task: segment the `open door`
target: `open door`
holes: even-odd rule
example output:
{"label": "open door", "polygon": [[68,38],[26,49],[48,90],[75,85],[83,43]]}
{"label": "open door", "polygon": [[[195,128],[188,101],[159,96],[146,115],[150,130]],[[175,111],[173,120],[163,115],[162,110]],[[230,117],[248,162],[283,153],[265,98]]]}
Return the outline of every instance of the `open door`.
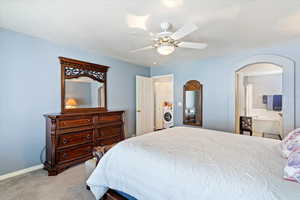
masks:
{"label": "open door", "polygon": [[153,82],[152,78],[139,76],[136,76],[136,134],[137,136],[142,135],[146,133],[152,132],[154,129],[154,97]]}

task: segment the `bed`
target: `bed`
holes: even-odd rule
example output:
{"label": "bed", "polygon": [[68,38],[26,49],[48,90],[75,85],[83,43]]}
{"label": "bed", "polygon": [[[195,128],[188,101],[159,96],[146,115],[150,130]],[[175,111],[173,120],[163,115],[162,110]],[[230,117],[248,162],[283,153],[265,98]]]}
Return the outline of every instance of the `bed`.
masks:
{"label": "bed", "polygon": [[286,160],[280,157],[279,140],[246,136],[223,132],[198,128],[176,127],[129,139],[118,144],[105,154],[87,182],[96,199],[100,199],[109,189],[120,191],[139,200],[181,200],[185,199],[222,200],[300,200],[300,184],[283,180],[283,170]]}

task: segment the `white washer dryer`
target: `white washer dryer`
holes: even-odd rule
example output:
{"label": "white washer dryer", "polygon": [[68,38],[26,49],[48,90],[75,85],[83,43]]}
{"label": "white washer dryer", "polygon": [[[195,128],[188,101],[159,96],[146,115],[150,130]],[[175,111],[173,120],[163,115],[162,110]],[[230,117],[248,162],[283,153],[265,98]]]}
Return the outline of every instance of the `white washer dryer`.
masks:
{"label": "white washer dryer", "polygon": [[174,126],[174,122],[173,111],[172,107],[166,106],[165,108],[164,106],[163,118],[163,122],[164,128],[170,128]]}

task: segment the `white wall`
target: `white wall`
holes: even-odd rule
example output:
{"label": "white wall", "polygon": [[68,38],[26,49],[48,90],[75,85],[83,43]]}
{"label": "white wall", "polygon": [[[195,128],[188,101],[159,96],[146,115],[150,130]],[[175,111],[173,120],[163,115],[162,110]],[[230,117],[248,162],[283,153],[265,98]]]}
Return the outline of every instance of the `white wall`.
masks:
{"label": "white wall", "polygon": [[252,84],[253,86],[252,103],[253,101],[252,108],[255,109],[266,109],[266,104],[263,104],[262,97],[263,99],[263,95],[277,95],[282,94],[282,74],[273,74],[269,75],[251,76],[246,76],[245,79],[245,84]]}

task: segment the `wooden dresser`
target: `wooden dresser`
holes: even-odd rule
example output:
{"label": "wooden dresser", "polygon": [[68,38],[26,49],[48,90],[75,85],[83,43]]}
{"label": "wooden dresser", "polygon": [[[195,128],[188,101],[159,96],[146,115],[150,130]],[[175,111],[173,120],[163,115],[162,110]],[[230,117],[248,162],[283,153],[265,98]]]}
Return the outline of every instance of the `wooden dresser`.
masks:
{"label": "wooden dresser", "polygon": [[72,113],[62,114],[48,114],[44,115],[46,119],[46,160],[43,167],[48,171],[48,175],[51,176],[56,175],[71,166],[92,158],[93,147],[106,145],[115,143],[123,140],[124,136],[123,115],[124,111],[109,111],[105,112]]}

